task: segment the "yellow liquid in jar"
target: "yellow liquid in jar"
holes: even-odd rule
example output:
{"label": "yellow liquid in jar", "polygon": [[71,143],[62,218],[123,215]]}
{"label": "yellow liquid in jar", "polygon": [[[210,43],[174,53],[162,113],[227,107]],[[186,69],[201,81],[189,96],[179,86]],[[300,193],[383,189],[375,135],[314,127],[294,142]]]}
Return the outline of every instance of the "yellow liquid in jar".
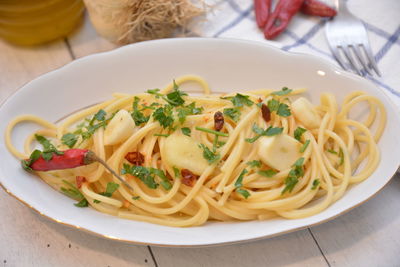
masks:
{"label": "yellow liquid in jar", "polygon": [[73,30],[82,20],[84,9],[84,5],[82,0],[0,0],[0,37],[15,44],[22,45],[34,45],[44,43],[65,36]]}

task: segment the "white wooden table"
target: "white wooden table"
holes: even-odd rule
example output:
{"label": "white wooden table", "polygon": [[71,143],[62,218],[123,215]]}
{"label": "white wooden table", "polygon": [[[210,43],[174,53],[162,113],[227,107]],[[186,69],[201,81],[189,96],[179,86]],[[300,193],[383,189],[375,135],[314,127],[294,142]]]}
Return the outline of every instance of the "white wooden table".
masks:
{"label": "white wooden table", "polygon": [[[242,266],[396,266],[400,266],[400,177],[395,177],[384,189],[371,200],[334,220],[312,228],[256,242],[221,247],[184,249],[138,246],[105,239],[58,224],[38,215],[2,190],[0,190],[0,266],[105,266]],[[59,67],[77,58],[90,54],[115,48],[115,46],[97,36],[97,35],[86,18],[83,26],[74,32],[70,37],[45,46],[30,48],[15,47],[0,40],[0,102],[4,101],[7,97],[28,81],[44,73]]]}

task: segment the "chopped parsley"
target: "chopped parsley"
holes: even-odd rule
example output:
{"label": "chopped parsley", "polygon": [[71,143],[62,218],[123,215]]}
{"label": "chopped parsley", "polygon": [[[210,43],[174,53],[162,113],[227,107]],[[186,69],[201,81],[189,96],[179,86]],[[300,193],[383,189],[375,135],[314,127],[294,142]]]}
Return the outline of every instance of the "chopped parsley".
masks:
{"label": "chopped parsley", "polygon": [[252,168],[259,167],[257,168],[261,167],[261,161],[257,160],[253,160],[248,162],[245,164],[250,165],[248,166]]}
{"label": "chopped parsley", "polygon": [[239,109],[240,108],[226,108],[223,110],[223,114],[231,119],[235,122],[238,122],[240,120],[241,112]]}
{"label": "chopped parsley", "polygon": [[69,146],[67,147],[71,148],[75,145],[78,140],[78,136],[72,133],[67,133],[62,136],[61,140],[63,144]]}
{"label": "chopped parsley", "polygon": [[289,87],[283,87],[282,90],[273,92],[272,95],[283,96],[288,94],[292,92],[294,90],[287,88]]}
{"label": "chopped parsley", "polygon": [[180,172],[178,168],[174,166],[173,169],[175,178],[180,178]]}
{"label": "chopped parsley", "polygon": [[306,141],[300,149],[300,153],[306,152],[305,151],[309,145],[310,144],[310,140],[306,140]]}
{"label": "chopped parsley", "polygon": [[139,200],[140,198],[140,196],[133,196],[132,199],[135,200]]}
{"label": "chopped parsley", "polygon": [[26,160],[22,160],[21,163],[22,166],[24,170],[29,171],[31,171],[32,170],[31,165],[33,163],[38,159],[39,159],[42,154],[42,152],[41,151],[36,149],[31,153],[30,158]]}
{"label": "chopped parsley", "polygon": [[280,103],[278,109],[276,113],[278,113],[276,114],[282,117],[287,117],[291,115],[291,112],[288,105],[283,103]]}
{"label": "chopped parsley", "polygon": [[144,123],[147,123],[150,117],[151,116],[145,116],[142,111],[147,108],[143,107],[141,108],[143,109],[139,109],[139,105],[140,97],[139,99],[136,95],[134,98],[134,100],[132,106],[132,111],[131,115],[133,120],[134,120],[136,126],[138,126]]}
{"label": "chopped parsley", "polygon": [[154,136],[163,137],[167,137],[170,135],[168,134],[154,134]]}
{"label": "chopped parsley", "polygon": [[297,183],[298,183],[298,178],[302,177],[304,174],[303,163],[304,165],[304,158],[300,157],[292,166],[292,168],[289,173],[287,177],[284,182],[285,184],[285,186],[281,193],[282,194],[284,194],[286,192],[292,192],[292,191]]}
{"label": "chopped parsley", "polygon": [[243,184],[243,181],[244,175],[248,173],[247,169],[244,169],[240,174],[235,183],[236,192],[243,196],[246,200],[250,195],[250,193],[246,190],[242,188]]}
{"label": "chopped parsley", "polygon": [[[53,156],[53,152],[54,153],[58,155],[63,155],[64,153],[64,152],[57,150],[57,149],[49,140],[42,136],[37,134],[35,134],[35,137],[38,142],[43,146],[43,150],[41,154],[44,160],[45,159],[47,161],[51,160]],[[36,154],[35,156],[37,156]]]}
{"label": "chopped parsley", "polygon": [[207,161],[210,164],[212,164],[216,162],[220,159],[220,154],[212,151],[205,145],[203,144],[199,144],[199,146],[203,151],[203,156]]}
{"label": "chopped parsley", "polygon": [[307,130],[301,127],[297,127],[295,131],[294,132],[294,138],[299,141],[301,141],[301,138],[305,131],[306,132]]}
{"label": "chopped parsley", "polygon": [[174,121],[172,110],[172,106],[170,105],[165,105],[164,107],[160,107],[155,110],[153,114],[153,118],[157,121],[158,121],[160,125],[164,128],[171,127]]}
{"label": "chopped parsley", "polygon": [[329,149],[326,151],[332,154],[338,155],[338,152],[335,151],[331,149]]}
{"label": "chopped parsley", "polygon": [[192,102],[191,104],[184,106],[181,107],[176,109],[177,110],[177,114],[179,121],[181,124],[185,122],[187,116],[190,115],[197,115],[202,113],[203,111],[203,107],[197,107],[195,106],[195,102]]}
{"label": "chopped parsley", "polygon": [[179,106],[183,105],[185,101],[182,97],[187,95],[188,94],[184,92],[179,90],[179,88],[174,79],[173,84],[173,91],[169,93],[166,95],[159,93],[160,89],[155,89],[147,90],[147,93],[152,94],[156,96],[156,98],[161,98],[166,101],[169,105],[174,106]]}
{"label": "chopped parsley", "polygon": [[270,178],[271,177],[273,177],[277,172],[277,171],[270,169],[268,170],[261,170],[257,172],[259,175]]}
{"label": "chopped parsley", "polygon": [[71,183],[65,180],[63,180],[61,181],[69,187],[67,188],[61,187],[60,189],[62,193],[63,193],[69,197],[78,201],[80,201],[74,204],[74,205],[78,207],[86,207],[88,206],[88,202],[87,200],[79,190]]}
{"label": "chopped parsley", "polygon": [[190,137],[191,135],[191,129],[187,127],[185,127],[181,128],[182,135],[183,134]]}
{"label": "chopped parsley", "polygon": [[230,136],[226,133],[221,132],[206,128],[196,126],[195,128],[196,130],[205,132],[213,134],[217,136],[222,136],[226,137]]}
{"label": "chopped parsley", "polygon": [[172,186],[169,180],[166,175],[162,170],[150,167],[149,168],[141,166],[132,166],[128,164],[123,164],[123,168],[121,172],[121,174],[130,174],[138,178],[147,186],[152,189],[156,189],[158,187],[158,183],[155,180],[156,176],[158,176],[161,180],[160,184],[167,190],[170,190]]}
{"label": "chopped parsley", "polygon": [[[112,197],[112,194],[119,188],[119,184],[112,182],[108,182],[106,188],[105,192],[98,193],[101,195],[108,197]],[[93,202],[96,203],[100,203],[101,201],[95,199]]]}
{"label": "chopped parsley", "polygon": [[320,184],[320,180],[319,179],[315,179],[312,184],[312,188],[310,189],[314,190],[317,189]]}
{"label": "chopped parsley", "polygon": [[272,99],[268,101],[267,104],[267,105],[271,112],[276,111],[278,110],[280,102],[278,100]]}
{"label": "chopped parsley", "polygon": [[238,93],[233,97],[226,97],[222,99],[227,99],[231,101],[235,107],[243,107],[244,105],[249,106],[251,106],[255,103],[248,98],[251,97],[247,95],[243,95],[239,93]]}
{"label": "chopped parsley", "polygon": [[253,124],[253,125],[252,129],[255,134],[256,132],[256,136],[252,138],[246,138],[245,141],[250,143],[254,143],[257,140],[262,136],[272,136],[277,135],[282,133],[283,129],[284,128],[274,127],[270,126],[265,130],[261,128],[256,124]]}
{"label": "chopped parsley", "polygon": [[267,105],[270,111],[273,112],[275,111],[277,115],[284,117],[287,117],[291,115],[291,112],[288,105],[280,102],[279,101],[274,99],[270,99],[267,103]]}

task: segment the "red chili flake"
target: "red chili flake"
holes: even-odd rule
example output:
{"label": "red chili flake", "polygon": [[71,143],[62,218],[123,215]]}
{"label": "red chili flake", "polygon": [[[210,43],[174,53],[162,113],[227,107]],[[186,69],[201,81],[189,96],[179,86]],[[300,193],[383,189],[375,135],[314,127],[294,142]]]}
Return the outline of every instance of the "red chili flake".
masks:
{"label": "red chili flake", "polygon": [[260,98],[258,98],[257,102],[258,100],[258,103],[261,103],[263,100]]}
{"label": "red chili flake", "polygon": [[76,176],[76,182],[77,188],[78,188],[80,189],[83,183],[86,182],[86,178],[83,176]]}
{"label": "red chili flake", "polygon": [[144,162],[144,156],[139,152],[130,152],[126,154],[125,159],[134,165],[139,166],[141,166]]}
{"label": "red chili flake", "polygon": [[224,124],[224,117],[222,112],[218,111],[214,114],[214,126],[215,130],[219,131],[223,128]]}
{"label": "red chili flake", "polygon": [[269,122],[271,119],[271,112],[267,105],[263,104],[262,103],[261,110],[263,119],[267,122]]}
{"label": "red chili flake", "polygon": [[182,169],[181,172],[182,179],[182,183],[188,186],[193,187],[199,176],[192,173],[190,170],[186,169]]}

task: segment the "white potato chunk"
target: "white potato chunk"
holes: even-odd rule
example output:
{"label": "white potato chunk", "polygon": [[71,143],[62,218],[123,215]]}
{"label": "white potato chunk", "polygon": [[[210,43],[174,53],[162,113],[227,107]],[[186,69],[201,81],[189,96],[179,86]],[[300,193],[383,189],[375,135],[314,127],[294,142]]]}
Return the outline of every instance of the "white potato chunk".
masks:
{"label": "white potato chunk", "polygon": [[258,150],[258,154],[263,163],[274,169],[276,169],[280,171],[289,169],[295,162],[295,161],[301,157],[300,149],[302,144],[295,139],[290,136],[286,134],[281,134],[276,136],[266,137],[262,137],[259,139]]}
{"label": "white potato chunk", "polygon": [[113,145],[121,143],[128,139],[135,131],[136,126],[129,112],[125,110],[121,110],[116,113],[107,126],[104,132],[104,145]]}
{"label": "white potato chunk", "polygon": [[184,135],[175,133],[171,135],[165,139],[165,144],[163,148],[165,153],[162,153],[167,157],[163,159],[167,161],[169,165],[174,166],[180,169],[187,169],[197,175],[201,175],[208,166],[208,162],[204,159],[202,150],[199,146],[198,142],[192,138]]}
{"label": "white potato chunk", "polygon": [[295,118],[301,122],[305,127],[311,129],[318,128],[321,122],[321,119],[319,115],[314,107],[306,98],[302,97],[300,97],[292,103],[292,111],[294,114]]}

